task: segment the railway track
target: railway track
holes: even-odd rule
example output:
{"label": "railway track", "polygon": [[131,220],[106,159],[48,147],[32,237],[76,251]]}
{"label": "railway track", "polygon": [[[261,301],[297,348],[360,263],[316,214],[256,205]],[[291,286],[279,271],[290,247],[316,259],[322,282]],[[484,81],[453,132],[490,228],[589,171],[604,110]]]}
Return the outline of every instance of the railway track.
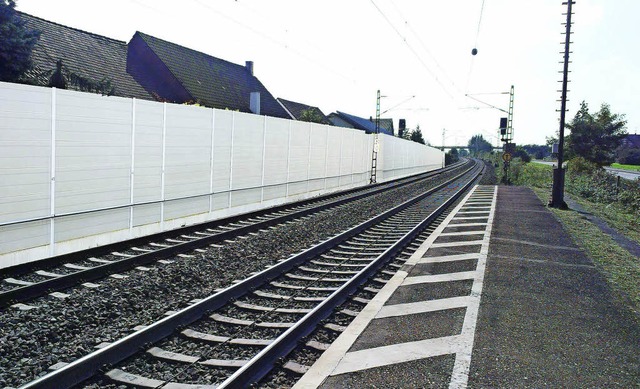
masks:
{"label": "railway track", "polygon": [[29,309],[23,303],[46,294],[57,293],[65,289],[83,284],[87,287],[93,287],[92,281],[109,276],[118,277],[120,272],[158,262],[165,262],[176,256],[186,257],[194,250],[204,252],[203,248],[213,245],[220,246],[231,240],[246,236],[274,226],[356,201],[360,199],[373,196],[387,190],[406,187],[425,179],[434,178],[464,168],[464,164],[459,164],[438,171],[383,184],[323,196],[298,203],[285,205],[211,222],[86,250],[0,270],[0,308],[15,304],[17,308]]}
{"label": "railway track", "polygon": [[[264,376],[277,377],[274,371],[289,371],[294,375],[303,373],[312,361],[296,358],[288,361],[286,356],[321,353],[331,341],[332,333],[339,333],[350,318],[354,316],[397,270],[410,252],[414,241],[429,233],[429,226],[444,215],[446,211],[477,178],[482,169],[480,163],[459,173],[452,181],[443,183],[347,230],[199,301],[177,312],[169,312],[166,317],[65,366],[60,366],[52,373],[26,384],[24,388],[71,387],[89,379],[88,387],[125,384],[138,387],[195,388],[222,387],[244,387],[261,382],[264,387],[272,384]],[[277,381],[274,386],[281,386],[283,381]]]}

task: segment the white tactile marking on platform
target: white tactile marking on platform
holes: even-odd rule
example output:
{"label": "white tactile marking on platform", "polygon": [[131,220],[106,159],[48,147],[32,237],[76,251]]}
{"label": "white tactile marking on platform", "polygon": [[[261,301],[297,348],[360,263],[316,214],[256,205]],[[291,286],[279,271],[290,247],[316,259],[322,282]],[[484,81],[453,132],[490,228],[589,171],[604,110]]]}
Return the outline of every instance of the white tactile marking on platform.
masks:
{"label": "white tactile marking on platform", "polygon": [[462,342],[465,347],[456,353],[456,357],[449,387],[451,389],[461,389],[467,387],[468,380],[476,327],[483,284],[492,227],[497,199],[497,187],[493,187],[493,204],[489,215],[488,222],[476,269],[477,276],[474,281],[471,291],[471,296],[472,300],[467,308],[461,333]]}
{"label": "white tactile marking on platform", "polygon": [[374,349],[366,349],[347,353],[333,372],[332,375],[337,375],[367,369],[432,357],[456,353],[458,352],[461,346],[460,335],[430,339],[378,347]]}
{"label": "white tactile marking on platform", "polygon": [[[475,220],[486,219],[489,217],[487,216],[457,216],[452,219],[454,220]],[[452,226],[458,225],[454,223]]]}
{"label": "white tactile marking on platform", "polygon": [[390,317],[401,316],[411,314],[416,314],[465,307],[470,303],[470,296],[460,296],[448,298],[401,304],[387,305],[383,306],[376,316],[377,319]]}
{"label": "white tactile marking on platform", "polygon": [[464,241],[456,242],[436,243],[432,244],[431,248],[446,247],[457,247],[473,245],[481,245],[483,242],[483,240],[476,240],[472,241]]}
{"label": "white tactile marking on platform", "polygon": [[486,226],[487,223],[459,223],[457,224],[452,224],[447,227],[471,227]]}
{"label": "white tactile marking on platform", "polygon": [[484,231],[461,231],[459,232],[441,233],[440,236],[460,236],[479,235],[484,235]]}
{"label": "white tactile marking on platform", "polygon": [[417,263],[423,264],[426,263],[436,263],[456,261],[465,260],[478,259],[480,254],[478,253],[467,253],[465,254],[457,254],[444,256],[430,257],[424,257],[420,259]]}
{"label": "white tactile marking on platform", "polygon": [[[294,385],[293,389],[308,388],[317,388],[329,375],[338,374],[334,372],[349,349],[383,307],[385,303],[409,274],[401,270],[387,282],[381,290],[350,324],[331,346],[321,356],[312,366],[306,374]],[[439,235],[454,218],[463,205],[475,192],[477,185],[454,209],[412,255],[405,263],[405,266],[412,266],[420,262],[427,251]],[[449,258],[459,258],[461,255],[453,255]]]}
{"label": "white tactile marking on platform", "polygon": [[446,282],[466,280],[474,279],[478,276],[477,271],[469,271],[467,272],[461,272],[440,274],[419,276],[411,277],[407,277],[402,284],[402,286],[421,284],[427,283]]}

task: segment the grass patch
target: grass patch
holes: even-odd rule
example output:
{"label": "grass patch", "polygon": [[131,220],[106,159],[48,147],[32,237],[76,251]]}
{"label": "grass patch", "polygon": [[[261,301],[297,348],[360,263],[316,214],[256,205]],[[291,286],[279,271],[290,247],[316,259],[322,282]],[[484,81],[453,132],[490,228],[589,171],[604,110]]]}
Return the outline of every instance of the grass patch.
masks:
{"label": "grass patch", "polygon": [[[582,248],[598,267],[602,269],[607,280],[614,290],[629,298],[631,306],[636,315],[640,315],[640,260],[622,248],[608,235],[604,233],[597,227],[576,212],[551,209],[554,214],[561,222],[578,246]],[[535,188],[534,191],[543,202],[548,192],[540,188]]]}
{"label": "grass patch", "polygon": [[627,170],[640,171],[640,166],[638,165],[630,165],[624,164],[614,163],[610,165],[612,168],[621,169]]}

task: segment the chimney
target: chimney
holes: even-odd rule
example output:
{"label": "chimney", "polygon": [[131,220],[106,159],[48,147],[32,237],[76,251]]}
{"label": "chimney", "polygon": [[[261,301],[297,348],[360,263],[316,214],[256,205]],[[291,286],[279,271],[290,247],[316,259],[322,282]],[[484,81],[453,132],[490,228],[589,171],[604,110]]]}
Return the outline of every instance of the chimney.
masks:
{"label": "chimney", "polygon": [[247,70],[250,74],[251,75],[253,75],[253,69],[254,65],[253,61],[246,61],[245,64],[245,66]]}
{"label": "chimney", "polygon": [[260,92],[251,92],[250,95],[250,111],[255,114],[260,115],[260,105],[261,107],[260,100]]}

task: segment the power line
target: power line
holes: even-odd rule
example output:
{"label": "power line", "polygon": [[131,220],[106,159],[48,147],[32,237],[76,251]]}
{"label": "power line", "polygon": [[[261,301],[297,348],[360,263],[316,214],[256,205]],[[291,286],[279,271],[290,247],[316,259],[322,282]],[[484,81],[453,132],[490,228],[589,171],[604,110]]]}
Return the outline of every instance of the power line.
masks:
{"label": "power line", "polygon": [[[474,46],[474,50],[476,50],[478,43],[480,32],[483,13],[485,2],[485,0],[482,0],[476,34]],[[465,91],[468,92],[468,89],[474,63],[475,56],[476,55],[472,56],[468,74],[467,77],[467,81],[465,87]]]}
{"label": "power line", "polygon": [[270,42],[276,46],[281,47],[287,50],[301,58],[315,65],[325,69],[325,70],[353,83],[357,84],[356,80],[348,76],[343,74],[336,70],[324,65],[322,61],[318,61],[308,56],[293,48],[287,43],[274,38],[253,27],[242,22],[216,9],[205,2],[200,0],[192,0],[192,1],[222,17],[234,23]]}
{"label": "power line", "polygon": [[480,13],[477,29],[476,37],[474,47],[477,47],[478,40],[480,33],[481,24],[483,13],[484,8],[485,0],[482,0],[481,8]]}
{"label": "power line", "polygon": [[418,60],[422,65],[435,80],[438,84],[448,96],[452,99],[454,99],[454,97],[445,87],[438,77],[428,65],[424,61],[416,51],[409,43],[406,39],[395,26],[386,15],[378,6],[374,1],[375,0],[370,0],[371,3],[401,39],[407,47]]}
{"label": "power line", "polygon": [[415,31],[404,16],[393,0],[389,0],[396,10],[397,14],[403,19],[406,26],[416,39],[422,48],[427,54],[435,64],[438,69],[449,82],[458,92],[463,93],[454,81],[450,78],[445,70],[440,64],[436,58],[428,48],[424,42],[421,38]]}

